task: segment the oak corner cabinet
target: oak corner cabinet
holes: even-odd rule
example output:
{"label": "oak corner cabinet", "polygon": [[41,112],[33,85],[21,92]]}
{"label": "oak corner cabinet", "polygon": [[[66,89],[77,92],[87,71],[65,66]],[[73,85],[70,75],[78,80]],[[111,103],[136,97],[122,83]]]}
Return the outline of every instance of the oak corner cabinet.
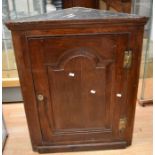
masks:
{"label": "oak corner cabinet", "polygon": [[129,14],[119,13],[113,13],[108,11],[104,11],[79,7],[71,8],[57,11],[47,14],[6,22],[7,27],[12,31],[12,35],[16,59],[24,101],[24,104],[32,145],[33,150],[41,153],[48,152],[77,151],[87,150],[108,149],[124,148],[131,144],[132,138],[135,110],[138,84],[144,26],[147,21],[147,18]]}

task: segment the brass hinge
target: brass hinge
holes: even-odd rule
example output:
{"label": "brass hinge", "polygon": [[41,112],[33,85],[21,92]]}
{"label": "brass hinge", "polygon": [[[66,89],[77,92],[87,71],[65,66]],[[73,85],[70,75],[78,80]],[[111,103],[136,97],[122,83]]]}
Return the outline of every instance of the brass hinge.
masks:
{"label": "brass hinge", "polygon": [[119,131],[121,132],[125,130],[126,129],[127,119],[125,116],[124,118],[120,118],[119,123]]}
{"label": "brass hinge", "polygon": [[132,61],[132,51],[130,50],[126,50],[128,51],[124,51],[124,63],[123,67],[127,69],[129,69],[131,67]]}

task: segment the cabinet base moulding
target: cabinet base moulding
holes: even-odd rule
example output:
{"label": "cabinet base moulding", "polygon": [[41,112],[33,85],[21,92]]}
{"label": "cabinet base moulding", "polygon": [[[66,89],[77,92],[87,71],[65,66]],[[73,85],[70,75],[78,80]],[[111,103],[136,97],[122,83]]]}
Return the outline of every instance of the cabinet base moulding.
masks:
{"label": "cabinet base moulding", "polygon": [[34,145],[33,150],[40,153],[51,153],[62,152],[66,152],[83,151],[99,150],[116,149],[123,149],[130,145],[131,144],[129,144],[125,141],[122,141],[118,142],[111,142],[107,143],[109,142],[100,143],[80,144],[65,145],[61,145],[47,146],[35,146]]}

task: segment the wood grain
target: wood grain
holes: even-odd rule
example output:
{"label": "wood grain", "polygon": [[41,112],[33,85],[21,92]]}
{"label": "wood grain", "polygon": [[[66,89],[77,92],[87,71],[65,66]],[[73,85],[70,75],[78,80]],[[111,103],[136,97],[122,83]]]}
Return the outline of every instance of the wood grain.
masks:
{"label": "wood grain", "polygon": [[[152,143],[153,139],[152,137],[153,133],[153,121],[152,123],[153,107],[151,106],[141,107],[141,106],[137,104],[135,119],[135,123],[133,135],[133,139],[132,146],[122,150],[118,149],[119,150],[97,151],[78,152],[72,153],[53,153],[53,155],[104,155],[133,155],[137,154],[146,155],[151,155],[152,153],[153,147]],[[37,155],[38,153],[33,152],[31,146],[31,144],[29,136],[23,104],[3,104],[3,110],[4,118],[6,122],[6,125],[8,130],[9,136],[7,140],[6,145],[4,149],[3,155],[21,155],[22,152],[22,155]]]}
{"label": "wood grain", "polygon": [[110,8],[111,7],[116,10],[120,12],[132,13],[131,12],[132,1],[130,0],[103,0],[106,4],[106,9],[109,10]]}
{"label": "wood grain", "polygon": [[63,4],[63,8],[68,8],[77,6],[80,7],[95,8],[95,9],[99,8],[99,0],[62,0]]}
{"label": "wood grain", "polygon": [[[39,18],[35,17],[24,19],[20,21],[8,22],[7,25],[12,31],[15,54],[24,101],[25,110],[33,149],[41,153],[46,152],[79,151],[84,150],[110,149],[123,148],[131,145],[133,129],[139,74],[141,51],[143,36],[144,25],[146,22],[147,18],[134,15],[104,12],[98,10],[85,8],[71,8],[65,10],[57,11],[47,15],[41,15]],[[132,62],[131,67],[127,69],[123,67],[124,56],[124,52],[132,50]],[[119,130],[119,123],[121,118],[126,118],[127,122],[124,130]],[[71,73],[76,75],[74,79],[67,75]],[[73,15],[73,19],[68,19],[69,15]],[[91,94],[92,90],[96,94]],[[42,99],[37,98],[41,95]],[[64,16],[61,16],[62,12]]]}

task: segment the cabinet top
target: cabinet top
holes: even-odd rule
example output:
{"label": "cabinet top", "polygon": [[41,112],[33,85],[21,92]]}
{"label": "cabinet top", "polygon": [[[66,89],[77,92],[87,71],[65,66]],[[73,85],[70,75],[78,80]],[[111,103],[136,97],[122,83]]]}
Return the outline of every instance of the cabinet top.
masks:
{"label": "cabinet top", "polygon": [[132,23],[140,23],[144,25],[146,23],[147,19],[148,18],[144,17],[134,14],[120,13],[116,13],[104,10],[100,10],[88,8],[80,7],[72,7],[74,8],[62,9],[64,10],[59,10],[44,14],[40,15],[33,16],[19,19],[7,21],[6,24],[7,27],[12,30],[19,30],[34,29],[39,29],[43,26],[47,26],[47,25],[59,27],[60,26],[69,25],[81,25],[97,23],[102,23],[107,24],[105,23],[114,24],[120,24],[125,23],[123,24]]}

